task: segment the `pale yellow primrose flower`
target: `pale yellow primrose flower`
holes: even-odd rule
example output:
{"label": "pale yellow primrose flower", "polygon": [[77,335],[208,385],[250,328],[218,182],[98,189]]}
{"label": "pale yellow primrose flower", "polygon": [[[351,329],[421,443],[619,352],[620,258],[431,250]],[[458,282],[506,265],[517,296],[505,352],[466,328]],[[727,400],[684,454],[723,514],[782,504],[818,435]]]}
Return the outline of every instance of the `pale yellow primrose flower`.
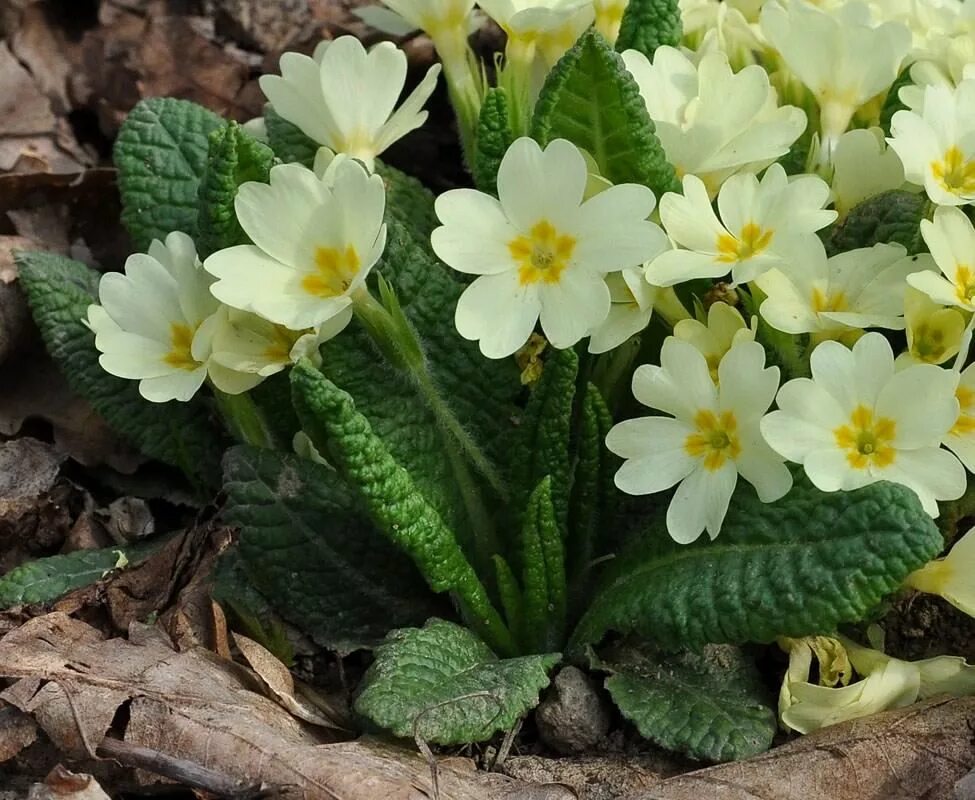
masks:
{"label": "pale yellow primrose flower", "polygon": [[975,472],[975,365],[971,365],[961,372],[960,378],[956,391],[956,397],[959,403],[960,411],[958,418],[943,440],[943,444],[957,456],[970,472]]}
{"label": "pale yellow primrose flower", "polygon": [[591,0],[478,0],[478,6],[507,33],[506,55],[510,60],[523,64],[531,63],[536,53],[542,56],[548,67],[554,66],[555,62],[573,45],[578,38],[593,21],[596,13]]}
{"label": "pale yellow primrose flower", "polygon": [[605,321],[591,332],[588,352],[597,354],[606,352],[618,346],[635,334],[646,328],[652,315],[655,300],[660,289],[646,282],[644,267],[639,266],[606,275],[606,283],[609,289],[611,300],[610,312]]}
{"label": "pale yellow primrose flower", "polygon": [[879,244],[842,253],[829,258],[821,241],[815,237],[787,263],[758,277],[754,283],[767,295],[760,308],[761,316],[775,329],[792,334],[812,333],[821,338],[839,338],[873,327],[901,330],[905,327],[903,298],[909,275],[924,267],[906,255],[906,250],[898,244]]}
{"label": "pale yellow primrose flower", "polygon": [[357,160],[340,158],[329,183],[299,164],[280,164],[270,170],[270,183],[248,182],[241,186],[235,199],[235,210],[241,226],[255,244],[222,249],[205,260],[205,269],[219,279],[210,289],[217,298],[233,308],[252,312],[296,332],[314,329],[342,314],[347,321],[353,294],[364,285],[367,276],[384,249],[386,237],[384,184],[378,175],[369,175]]}
{"label": "pale yellow primrose flower", "polygon": [[886,146],[883,133],[880,128],[850,130],[841,136],[832,157],[832,174],[831,184],[833,204],[841,219],[846,216],[853,207],[867,199],[887,191],[901,188],[905,181],[904,168],[897,153]]}
{"label": "pale yellow primrose flower", "polygon": [[958,499],[966,489],[966,471],[956,457],[939,446],[959,416],[959,403],[954,394],[959,381],[957,373],[929,364],[915,365],[895,373],[893,351],[883,334],[871,332],[859,339],[851,350],[836,341],[824,341],[814,349],[810,359],[812,378],[796,378],[783,385],[777,396],[778,409],[761,420],[761,431],[769,445],[787,460],[802,464],[811,482],[823,492],[850,491],[885,479],[914,490],[927,514],[938,517],[938,500]]}
{"label": "pale yellow primrose flower", "polygon": [[755,53],[765,49],[757,23],[757,10],[755,2],[748,0],[680,0],[679,5],[681,12],[684,40],[698,52],[714,48],[726,53],[731,64],[738,68],[755,63]]}
{"label": "pale yellow primrose flower", "polygon": [[[975,528],[972,528],[956,542],[945,557],[932,561],[907,577],[906,585],[919,591],[940,596],[954,606],[970,616],[975,617]],[[970,446],[968,456],[975,454],[975,447]]]}
{"label": "pale yellow primrose flower", "polygon": [[95,334],[95,345],[100,352],[99,363],[106,372],[121,378],[139,380],[139,393],[151,402],[189,401],[207,378],[208,346],[197,333],[205,320],[217,310],[219,304],[210,292],[211,277],[202,270],[193,241],[185,233],[173,232],[166,237],[165,243],[154,239],[147,252],[128,256],[123,273],[109,273],[102,276],[99,285],[99,304],[89,306],[87,322]]}
{"label": "pale yellow primrose flower", "polygon": [[313,57],[291,52],[283,54],[280,61],[281,75],[263,75],[259,81],[262,90],[277,113],[319,144],[361,160],[371,172],[376,157],[392,144],[425,122],[428,113],[421,108],[434,90],[441,65],[433,65],[419,85],[394,112],[396,104],[405,84],[407,67],[406,55],[390,42],[381,42],[367,52],[355,36],[343,36],[331,42],[321,42]]}
{"label": "pale yellow primrose flower", "polygon": [[904,290],[904,317],[906,325],[907,350],[896,359],[895,364],[898,369],[913,363],[942,364],[959,352],[966,324],[964,316],[957,309],[944,307],[935,303],[924,293],[909,286]]}
{"label": "pale yellow primrose flower", "polygon": [[622,19],[630,0],[593,0],[595,15],[595,27],[611,44],[615,44],[620,30]]}
{"label": "pale yellow primrose flower", "polygon": [[850,122],[857,109],[888,88],[896,78],[910,46],[911,33],[903,23],[890,22],[873,26],[869,8],[864,3],[853,0],[833,10],[824,10],[799,0],[787,0],[785,5],[774,0],[762,7],[761,26],[766,38],[789,68],[813,94],[820,108],[820,128],[826,154],[831,153]]}
{"label": "pale yellow primrose flower", "polygon": [[668,160],[682,177],[689,174],[701,178],[712,198],[728,177],[739,172],[758,172],[786,153],[806,128],[805,112],[794,106],[778,106],[776,93],[765,70],[756,64],[733,73],[726,54],[716,51],[705,54],[697,65],[680,50],[663,45],[655,50],[653,63],[637,50],[624,51],[622,56],[627,69],[636,80]]}
{"label": "pale yellow primrose flower", "polygon": [[[863,679],[837,688],[809,683],[814,651],[809,639],[786,640],[782,643],[789,653],[790,663],[780,691],[779,702],[780,718],[785,726],[802,733],[808,733],[833,724],[859,718],[890,709],[903,707],[938,694],[963,696],[975,693],[975,666],[968,665],[961,657],[945,656],[914,662],[910,662],[890,657],[876,650],[862,647],[842,637],[836,642],[845,648],[850,662]],[[823,650],[818,648],[816,655],[821,656]]]}
{"label": "pale yellow primrose flower", "polygon": [[762,502],[772,502],[784,496],[792,486],[792,476],[785,464],[764,442],[759,431],[759,419],[772,402],[779,380],[778,367],[765,367],[765,352],[761,345],[751,340],[734,345],[720,363],[718,385],[713,381],[704,355],[690,343],[668,336],[661,351],[661,366],[641,365],[633,375],[633,395],[641,404],[674,416],[648,416],[624,421],[613,426],[606,438],[606,447],[626,460],[615,476],[616,487],[627,494],[640,495],[664,491],[679,483],[666,515],[668,533],[680,544],[694,542],[706,529],[712,540],[719,534],[739,476],[754,486]]}
{"label": "pale yellow primrose flower", "polygon": [[738,310],[725,302],[714,302],[708,310],[706,324],[694,319],[679,320],[674,327],[673,334],[677,339],[688,342],[704,355],[712,378],[716,383],[718,379],[718,368],[721,361],[734,345],[749,341],[754,341],[758,319],[753,317],[750,328]]}
{"label": "pale yellow primrose flower", "polygon": [[936,204],[954,206],[975,203],[975,77],[963,81],[954,89],[944,86],[928,86],[925,90],[921,112],[902,110],[893,115],[889,143],[902,159],[907,180],[924,187],[930,199]]}
{"label": "pale yellow primrose flower", "polygon": [[732,176],[722,185],[717,201],[721,219],[715,215],[705,184],[693,174],[683,178],[683,194],[667,193],[660,200],[661,221],[669,236],[684,249],[670,250],[657,257],[648,267],[647,278],[656,285],[669,286],[695,278],[718,278],[731,273],[734,283],[748,283],[772,268],[781,266],[807,248],[816,237],[815,232],[831,223],[837,216],[835,211],[823,209],[829,198],[829,186],[817,176],[805,175],[789,179],[781,165],[773,164],[760,181],[751,173]]}
{"label": "pale yellow primrose flower", "polygon": [[[960,209],[948,206],[941,206],[936,209],[933,220],[921,220],[920,227],[922,236],[930,251],[930,255],[924,254],[918,257],[918,263],[923,269],[909,276],[907,280],[911,286],[925,293],[937,304],[957,307],[969,312],[975,312],[975,229],[969,219]],[[939,268],[942,274],[936,273]]]}
{"label": "pale yellow primrose flower", "polygon": [[656,202],[651,190],[631,183],[612,186],[584,201],[588,176],[587,163],[577,147],[564,139],[556,139],[543,150],[534,140],[524,137],[514,141],[502,160],[497,177],[498,198],[470,189],[454,189],[437,197],[436,212],[442,225],[433,231],[431,241],[435,253],[449,266],[461,272],[478,276],[460,297],[455,314],[456,328],[464,338],[478,341],[482,353],[491,359],[511,356],[528,341],[538,321],[552,346],[562,349],[570,347],[603,323],[611,311],[611,294],[604,278],[608,273],[641,265],[669,244],[660,227],[647,220]]}

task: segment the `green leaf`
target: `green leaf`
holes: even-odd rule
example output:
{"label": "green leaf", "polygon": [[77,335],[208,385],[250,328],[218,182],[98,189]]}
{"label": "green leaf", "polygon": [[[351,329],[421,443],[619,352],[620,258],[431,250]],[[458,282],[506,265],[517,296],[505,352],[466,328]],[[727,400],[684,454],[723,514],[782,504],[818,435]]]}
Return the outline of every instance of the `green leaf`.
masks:
{"label": "green leaf", "polygon": [[294,405],[304,428],[320,452],[328,453],[342,474],[357,491],[364,507],[379,529],[400,548],[411,556],[430,587],[436,592],[450,591],[456,598],[470,625],[502,652],[513,652],[514,645],[509,632],[492,604],[484,587],[460,547],[454,534],[417,487],[410,475],[395,459],[363,415],[357,411],[351,396],[337,387],[307,361],[301,361],[291,371]]}
{"label": "green leaf", "polygon": [[355,703],[355,711],[400,737],[418,737],[425,741],[447,746],[484,741],[499,731],[507,730],[537,704],[539,692],[549,684],[548,671],[561,659],[558,653],[499,660],[486,645],[465,628],[433,618],[421,629],[394,630],[376,650],[376,658],[363,679],[363,689]]}
{"label": "green leaf", "polygon": [[614,183],[632,182],[647,185],[659,196],[665,191],[681,191],[673,168],[667,160],[637,84],[625,67],[621,58],[595,29],[589,29],[559,61],[547,77],[535,108],[532,136],[543,146],[557,138],[565,138],[592,155],[602,175]]}
{"label": "green leaf", "polygon": [[416,241],[432,256],[432,248],[429,243],[430,234],[439,223],[434,210],[435,196],[420,181],[378,160],[376,166],[376,173],[382,177],[386,188],[386,218],[395,220],[412,233]]}
{"label": "green leaf", "polygon": [[260,593],[271,600],[281,616],[313,637],[320,644],[346,653],[359,648],[374,646],[393,627],[418,624],[442,609],[434,600],[411,562],[374,528],[334,470],[308,460],[248,446],[233,447],[225,457],[226,522],[241,526],[239,550],[244,570]]}
{"label": "green leaf", "polygon": [[649,648],[621,650],[607,662],[601,660],[597,667],[613,673],[605,680],[605,686],[623,715],[634,724],[643,737],[666,749],[697,759],[717,762],[743,759],[769,750],[777,728],[776,714],[769,701],[768,693],[754,664],[737,648],[725,645],[707,645],[700,653],[688,652],[666,656]]}
{"label": "green leaf", "polygon": [[513,140],[510,122],[507,97],[503,88],[490,88],[486,94],[480,111],[472,173],[473,180],[479,190],[497,195],[497,176],[501,161]]}
{"label": "green leaf", "polygon": [[939,554],[943,540],[933,520],[924,512],[916,495],[904,486],[883,482],[849,492],[822,493],[800,475],[789,495],[774,504],[761,503],[750,486],[742,486],[733,497],[719,536],[712,542],[706,536],[689,545],[675,544],[661,527],[652,527],[618,558],[573,635],[575,648],[599,641],[607,631],[637,632],[666,649],[695,648],[707,643],[768,642],[779,636],[799,637],[835,630],[840,624],[858,621],[889,593],[899,588],[908,574]]}
{"label": "green leaf", "polygon": [[263,114],[268,138],[268,142],[276,157],[285,163],[297,162],[312,168],[319,145],[297,127],[280,116],[270,105],[266,105]]}
{"label": "green leaf", "polygon": [[879,122],[885,136],[891,136],[890,128],[893,115],[898,111],[907,109],[907,106],[899,99],[899,91],[902,87],[912,85],[912,81],[910,73],[910,66],[903,69],[889,89],[880,113]]}
{"label": "green leaf", "polygon": [[90,550],[83,550],[29,561],[13,569],[0,578],[0,608],[4,609],[21,604],[48,603],[71,591],[94,583],[115,569],[130,566],[145,557],[162,544],[162,539],[136,545]]}
{"label": "green leaf", "polygon": [[897,243],[905,247],[910,255],[926,252],[926,247],[920,232],[920,221],[924,218],[928,207],[926,195],[899,190],[891,190],[867,199],[853,208],[844,220],[833,227],[827,247],[831,255],[859,248],[870,247],[878,243]]}
{"label": "green leaf", "polygon": [[231,122],[210,134],[208,156],[199,189],[198,233],[196,244],[201,259],[221,249],[241,244],[249,244],[250,240],[237,221],[234,200],[241,184],[248,181],[267,182],[274,155],[270,148],[249,135],[235,122]]}
{"label": "green leaf", "polygon": [[65,375],[72,390],[86,399],[113,429],[146,455],[180,468],[201,487],[212,488],[219,484],[220,462],[225,442],[223,431],[215,424],[202,398],[186,403],[153,404],[140,396],[137,382],[118,378],[107,373],[100,367],[93,334],[83,321],[89,305],[95,303],[99,274],[81,263],[50,253],[21,252],[16,255],[20,281],[47,349]]}
{"label": "green leaf", "polygon": [[569,559],[570,585],[588,598],[587,577],[594,557],[605,555],[608,536],[599,537],[602,532],[608,534],[616,508],[619,493],[614,484],[614,476],[620,462],[604,445],[606,436],[613,425],[613,419],[598,389],[591,383],[587,385],[581,408],[575,470],[570,501],[569,532],[566,549]]}
{"label": "green leaf", "polygon": [[171,231],[181,231],[195,239],[197,235],[199,185],[205,169],[208,150],[208,134],[226,124],[219,116],[192,102],[171,98],[150,98],[138,102],[121,126],[114,150],[123,209],[122,219],[138,250],[146,250],[153,239],[163,240]]}
{"label": "green leaf", "polygon": [[654,53],[659,46],[666,45],[678,47],[682,36],[682,23],[678,0],[629,0],[622,18],[615,48],[620,52],[629,49],[634,49],[639,51],[652,61]]}
{"label": "green leaf", "polygon": [[567,607],[566,596],[565,551],[552,500],[552,480],[547,477],[541,481],[529,500],[522,527],[522,554],[524,598],[522,619],[519,628],[524,648],[530,652],[546,651],[564,644]]}
{"label": "green leaf", "polygon": [[511,479],[511,505],[517,511],[527,508],[531,494],[542,480],[550,476],[552,487],[552,502],[560,530],[564,531],[567,521],[569,498],[572,478],[570,444],[572,414],[579,361],[574,349],[553,350],[545,363],[541,378],[536,385],[514,435],[514,441],[510,449],[509,460]]}

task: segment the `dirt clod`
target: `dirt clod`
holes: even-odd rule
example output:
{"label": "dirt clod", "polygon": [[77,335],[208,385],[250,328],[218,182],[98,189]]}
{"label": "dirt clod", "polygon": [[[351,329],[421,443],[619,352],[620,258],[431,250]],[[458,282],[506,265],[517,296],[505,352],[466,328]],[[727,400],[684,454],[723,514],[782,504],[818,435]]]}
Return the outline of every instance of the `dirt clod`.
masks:
{"label": "dirt clod", "polygon": [[581,670],[573,666],[566,666],[556,675],[551,688],[536,712],[536,721],[541,739],[550,747],[559,753],[572,754],[591,751],[602,743],[609,729],[611,719],[608,703],[590,678]]}

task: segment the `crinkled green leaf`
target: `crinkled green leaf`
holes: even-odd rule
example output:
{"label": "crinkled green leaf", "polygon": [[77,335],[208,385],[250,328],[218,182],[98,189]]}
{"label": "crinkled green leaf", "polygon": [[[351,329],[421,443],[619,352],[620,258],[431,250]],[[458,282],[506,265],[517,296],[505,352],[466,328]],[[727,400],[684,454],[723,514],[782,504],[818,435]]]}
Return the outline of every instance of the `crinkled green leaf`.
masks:
{"label": "crinkled green leaf", "polygon": [[395,220],[412,233],[415,240],[432,256],[432,249],[429,243],[430,234],[439,223],[434,210],[435,196],[420,181],[387,164],[377,161],[376,166],[376,173],[382,177],[386,188],[386,218]]}
{"label": "crinkled green leaf", "polygon": [[717,762],[743,759],[764,752],[770,747],[777,728],[777,720],[769,695],[754,664],[736,647],[725,645],[708,645],[701,651],[667,655],[655,652],[650,647],[620,650],[606,661],[600,661],[598,667],[612,673],[605,681],[606,688],[623,715],[634,724],[643,737],[666,749],[697,759]]}
{"label": "crinkled green leaf", "polygon": [[908,574],[939,554],[944,540],[912,491],[900,485],[883,482],[849,492],[822,493],[801,476],[787,496],[773,504],[762,503],[750,486],[741,486],[734,495],[720,533],[714,542],[703,536],[690,546],[673,543],[661,526],[652,527],[615,561],[572,638],[575,648],[599,641],[607,631],[636,632],[666,649],[695,648],[707,643],[769,642],[778,636],[798,637],[835,630],[839,624],[858,621],[885,596],[899,587]]}
{"label": "crinkled green leaf", "polygon": [[538,702],[539,692],[549,684],[548,671],[561,659],[559,654],[536,655],[501,660],[469,630],[449,622],[433,618],[423,627],[393,631],[376,650],[376,658],[363,679],[363,688],[355,703],[355,711],[401,737],[418,737],[424,741],[444,745],[455,745],[483,741],[500,731],[509,729]]}
{"label": "crinkled green leaf", "polygon": [[98,273],[81,263],[50,253],[22,252],[17,254],[20,283],[26,294],[34,317],[48,350],[66,377],[71,388],[87,400],[112,428],[146,455],[180,468],[199,485],[209,488],[219,485],[220,461],[226,438],[201,398],[189,402],[151,403],[140,396],[137,382],[118,378],[105,372],[99,364],[93,334],[83,321],[89,305],[97,302]]}
{"label": "crinkled green leaf", "polygon": [[239,550],[247,576],[284,618],[313,637],[319,644],[345,652],[375,645],[393,627],[419,623],[442,608],[435,602],[412,563],[372,526],[356,499],[333,470],[309,460],[242,445],[229,450],[224,461],[227,502],[223,514],[227,521],[241,527]]}
{"label": "crinkled green leaf", "polygon": [[269,145],[278,159],[285,163],[297,162],[311,168],[313,164],[319,145],[301,131],[298,127],[281,117],[270,105],[266,105],[263,114]]}
{"label": "crinkled green leaf", "polygon": [[546,476],[531,495],[522,524],[522,562],[524,599],[521,623],[519,630],[524,648],[530,652],[541,652],[563,646],[565,633],[567,604],[566,597],[565,552],[552,499],[552,479]]}
{"label": "crinkled green leaf", "polygon": [[649,186],[658,197],[665,191],[681,191],[674,169],[667,160],[635,80],[626,69],[621,58],[595,29],[589,29],[559,61],[547,77],[535,108],[533,123],[533,137],[543,145],[557,138],[565,138],[592,155],[602,175],[614,183],[634,182]]}
{"label": "crinkled green leaf", "polygon": [[205,170],[208,150],[208,134],[226,124],[223,119],[203,107],[189,101],[170,98],[150,98],[141,101],[135,106],[121,126],[113,151],[123,208],[122,219],[138,250],[146,250],[153,239],[163,240],[171,231],[181,231],[194,238],[197,234],[199,186]]}
{"label": "crinkled green leaf", "polygon": [[501,161],[513,139],[510,122],[507,97],[503,88],[490,88],[486,94],[479,114],[475,151],[472,169],[472,176],[475,184],[480,191],[497,194],[497,176]]}
{"label": "crinkled green leaf", "polygon": [[831,234],[827,244],[831,254],[872,246],[879,243],[895,243],[903,245],[911,255],[927,251],[920,230],[920,223],[927,209],[927,199],[924,193],[913,193],[901,190],[890,190],[865,200],[853,208],[844,219],[830,229]]}
{"label": "crinkled green leaf", "polygon": [[511,481],[511,507],[518,513],[527,506],[530,495],[544,478],[550,475],[552,486],[552,502],[560,529],[565,530],[572,477],[572,462],[570,450],[572,415],[579,361],[574,349],[552,350],[517,427],[508,458]]}
{"label": "crinkled green leaf", "polygon": [[209,134],[209,151],[199,190],[199,197],[197,249],[201,258],[205,258],[217,250],[241,244],[249,244],[250,240],[238,222],[233,203],[240,185],[248,181],[266,182],[274,157],[272,150],[246,133],[235,121]]}
{"label": "crinkled green leaf", "polygon": [[431,588],[436,592],[451,592],[460,605],[468,623],[496,648],[505,653],[514,651],[514,642],[453,533],[416,485],[408,471],[396,461],[380,437],[375,434],[368,420],[357,409],[351,396],[336,386],[307,361],[301,361],[291,372],[294,405],[304,428],[320,452],[327,453],[342,475],[357,492],[363,506],[379,529],[400,548],[410,555]]}
{"label": "crinkled green leaf", "polygon": [[47,603],[55,600],[70,591],[95,583],[113,570],[130,566],[148,555],[161,544],[163,540],[155,540],[136,545],[90,550],[83,550],[29,561],[13,569],[0,578],[0,608],[4,609],[21,604]]}
{"label": "crinkled green leaf", "polygon": [[682,21],[678,0],[629,0],[622,18],[615,48],[620,52],[629,49],[638,50],[652,61],[655,50],[662,45],[679,46],[682,35]]}

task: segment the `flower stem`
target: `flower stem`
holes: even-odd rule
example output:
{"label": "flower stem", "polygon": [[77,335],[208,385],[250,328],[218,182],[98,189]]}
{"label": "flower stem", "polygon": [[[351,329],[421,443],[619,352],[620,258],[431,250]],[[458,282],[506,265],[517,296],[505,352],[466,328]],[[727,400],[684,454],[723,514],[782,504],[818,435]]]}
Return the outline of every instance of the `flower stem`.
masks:
{"label": "flower stem", "polygon": [[274,449],[275,445],[274,437],[262,412],[247,392],[231,395],[211,387],[220,414],[229,431],[238,441],[266,449]]}

